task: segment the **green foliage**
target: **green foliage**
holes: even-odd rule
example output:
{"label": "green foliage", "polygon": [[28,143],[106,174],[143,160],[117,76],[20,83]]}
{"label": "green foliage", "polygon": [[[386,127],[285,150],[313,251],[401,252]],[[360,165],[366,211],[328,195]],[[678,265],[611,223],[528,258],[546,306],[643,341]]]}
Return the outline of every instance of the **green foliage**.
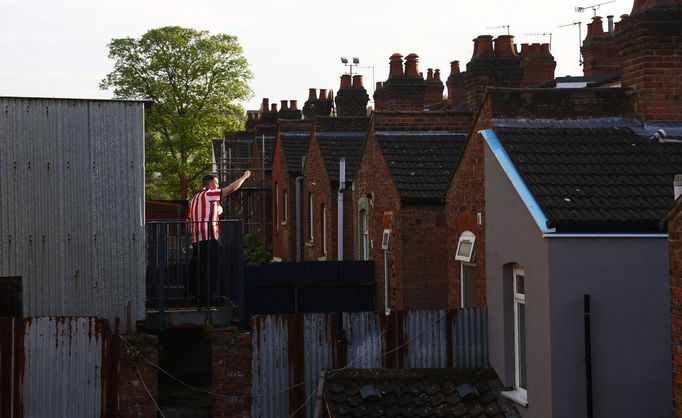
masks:
{"label": "green foliage", "polygon": [[272,258],[271,253],[266,249],[265,242],[262,236],[253,233],[249,233],[244,236],[244,257],[246,265],[256,266],[266,264],[270,262]]}
{"label": "green foliage", "polygon": [[236,37],[224,34],[211,35],[207,32],[175,26],[151,29],[139,39],[127,38],[112,39],[109,45],[109,57],[115,60],[114,70],[100,82],[100,89],[114,88],[114,96],[118,98],[150,100],[154,103],[145,116],[146,133],[145,140],[147,193],[150,198],[187,198],[189,194],[198,188],[201,177],[211,166],[211,139],[221,137],[224,131],[238,130],[243,124],[243,109],[234,102],[250,98],[251,92],[247,82],[253,77]]}

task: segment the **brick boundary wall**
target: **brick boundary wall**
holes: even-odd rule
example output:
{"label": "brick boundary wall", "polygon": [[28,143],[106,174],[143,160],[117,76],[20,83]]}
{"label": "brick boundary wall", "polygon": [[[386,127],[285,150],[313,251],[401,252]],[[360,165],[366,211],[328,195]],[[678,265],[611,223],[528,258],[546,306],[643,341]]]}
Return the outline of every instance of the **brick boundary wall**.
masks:
{"label": "brick boundary wall", "polygon": [[678,212],[669,224],[670,278],[671,306],[672,355],[673,400],[674,418],[682,418],[682,210]]}
{"label": "brick boundary wall", "polygon": [[212,369],[213,391],[217,393],[236,396],[235,398],[219,397],[213,397],[213,417],[220,418],[242,418],[251,416],[252,360],[252,347],[251,332],[241,332],[235,328],[227,328],[225,329],[217,329],[212,332]]}
{"label": "brick boundary wall", "polygon": [[[139,376],[136,369],[126,353],[126,344],[121,340],[120,349],[118,380],[119,389],[118,398],[119,404],[118,411],[121,418],[133,417],[138,418],[157,418],[157,410],[144,385],[158,403],[158,370],[142,359],[138,359],[136,363],[140,373]],[[123,336],[134,348],[139,350],[140,356],[154,364],[158,364],[159,341],[157,336],[145,334]]]}

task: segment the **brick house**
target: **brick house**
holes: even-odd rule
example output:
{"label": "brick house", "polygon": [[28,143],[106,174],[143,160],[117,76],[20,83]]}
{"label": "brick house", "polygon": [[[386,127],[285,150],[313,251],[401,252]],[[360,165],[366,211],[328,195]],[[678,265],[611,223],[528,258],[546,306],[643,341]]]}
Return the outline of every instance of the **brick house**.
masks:
{"label": "brick house", "polygon": [[[439,111],[425,112],[406,112],[374,111],[359,167],[353,183],[354,216],[357,217],[354,238],[356,259],[370,259],[375,261],[377,285],[377,307],[386,304],[393,309],[407,309],[445,307],[447,301],[445,226],[444,198],[448,180],[453,171],[466,138],[463,127],[469,123],[468,113]],[[387,252],[382,251],[382,234],[386,229],[390,231]],[[386,271],[389,278],[388,284],[384,279]],[[385,302],[386,289],[390,298]]]}
{"label": "brick house", "polygon": [[299,261],[303,258],[301,252],[302,246],[302,231],[297,229],[302,227],[299,217],[303,215],[297,212],[297,197],[301,202],[303,164],[313,130],[313,121],[305,120],[279,120],[277,130],[272,162],[272,195],[273,207],[272,211],[273,249],[273,259],[284,261]]}
{"label": "brick house", "polygon": [[[362,75],[343,74],[341,78],[340,87],[336,96],[336,109],[338,117],[319,116],[315,120],[315,131],[311,139],[303,175],[304,182],[303,187],[304,206],[303,219],[305,240],[304,260],[328,260],[353,259],[353,231],[355,218],[352,211],[352,200],[351,185],[357,169],[368,126],[367,105],[369,97],[362,83]],[[345,189],[340,193],[339,166],[343,157],[345,165]],[[339,237],[339,200],[343,205],[341,219],[343,231]],[[343,243],[339,252],[339,238]]]}

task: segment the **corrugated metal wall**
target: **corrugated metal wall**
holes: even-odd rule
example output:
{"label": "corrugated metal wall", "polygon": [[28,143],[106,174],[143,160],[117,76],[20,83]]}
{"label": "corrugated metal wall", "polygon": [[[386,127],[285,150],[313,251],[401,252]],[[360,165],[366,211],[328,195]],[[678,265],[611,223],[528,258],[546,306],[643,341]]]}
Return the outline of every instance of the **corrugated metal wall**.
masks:
{"label": "corrugated metal wall", "polygon": [[109,350],[111,333],[105,320],[92,318],[75,318],[54,317],[21,319],[3,318],[0,324],[0,350],[4,355],[0,360],[0,372],[3,394],[0,411],[0,417],[90,417],[95,418],[111,416],[115,400],[111,395],[113,365],[118,358]]}
{"label": "corrugated metal wall", "polygon": [[10,98],[0,97],[0,253],[0,276],[21,276],[22,282],[23,316],[94,316],[106,318],[113,324],[116,317],[122,318],[124,329],[129,311],[131,320],[144,319],[144,105],[140,102],[56,99]]}
{"label": "corrugated metal wall", "polygon": [[394,312],[387,319],[382,312],[337,313],[319,313],[299,315],[260,315],[252,317],[253,353],[253,392],[252,417],[272,417],[289,416],[300,410],[295,416],[311,417],[315,407],[315,395],[321,370],[339,368],[372,368],[393,367],[397,364],[405,368],[488,367],[487,338],[487,312],[484,307],[454,310],[427,310]]}

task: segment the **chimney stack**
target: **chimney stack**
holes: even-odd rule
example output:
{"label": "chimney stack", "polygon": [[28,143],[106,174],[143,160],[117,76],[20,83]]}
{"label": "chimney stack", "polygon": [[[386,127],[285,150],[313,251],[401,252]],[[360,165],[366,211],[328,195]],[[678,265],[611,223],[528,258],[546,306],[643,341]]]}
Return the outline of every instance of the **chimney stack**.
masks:
{"label": "chimney stack", "polygon": [[382,88],[377,88],[374,95],[376,110],[423,110],[424,98],[426,87],[424,79],[419,75],[418,64],[418,56],[412,53],[405,57],[405,65],[403,73],[402,57],[399,53],[395,53],[390,58],[390,71],[388,80],[384,83]]}
{"label": "chimney stack", "polygon": [[302,112],[297,109],[297,104],[296,100],[291,100],[289,101],[285,100],[281,100],[281,108],[278,115],[279,119],[294,120],[300,120],[302,117]]}
{"label": "chimney stack", "polygon": [[362,75],[356,75],[352,76],[352,83],[350,74],[346,74],[341,77],[341,86],[337,93],[335,98],[337,113],[337,117],[365,117],[367,114],[367,105],[369,98],[367,92],[363,86]]}
{"label": "chimney stack", "polygon": [[463,75],[460,71],[459,61],[455,60],[450,63],[450,74],[448,77],[446,82],[448,90],[448,104],[451,106],[464,106],[466,99],[466,94]]}
{"label": "chimney stack", "polygon": [[269,110],[269,100],[268,98],[264,98],[262,99],[261,112],[268,112]]}
{"label": "chimney stack", "polygon": [[427,107],[438,103],[443,101],[443,94],[444,86],[440,78],[440,70],[436,69],[436,73],[434,74],[433,69],[429,68],[427,72],[426,89],[424,100],[424,106]]}
{"label": "chimney stack", "polygon": [[682,39],[682,0],[635,0],[631,14],[620,22],[615,38],[622,65],[621,86],[636,88],[636,111],[639,117],[649,121],[682,121],[682,80],[680,76],[682,68],[682,54],[680,54],[680,39]]}
{"label": "chimney stack", "polygon": [[609,31],[604,33],[603,29],[602,18],[596,15],[588,26],[587,34],[581,48],[581,52],[583,56],[583,71],[585,76],[611,75],[616,76],[620,75],[621,71],[620,58],[612,27],[613,24],[611,15],[609,22]]}

